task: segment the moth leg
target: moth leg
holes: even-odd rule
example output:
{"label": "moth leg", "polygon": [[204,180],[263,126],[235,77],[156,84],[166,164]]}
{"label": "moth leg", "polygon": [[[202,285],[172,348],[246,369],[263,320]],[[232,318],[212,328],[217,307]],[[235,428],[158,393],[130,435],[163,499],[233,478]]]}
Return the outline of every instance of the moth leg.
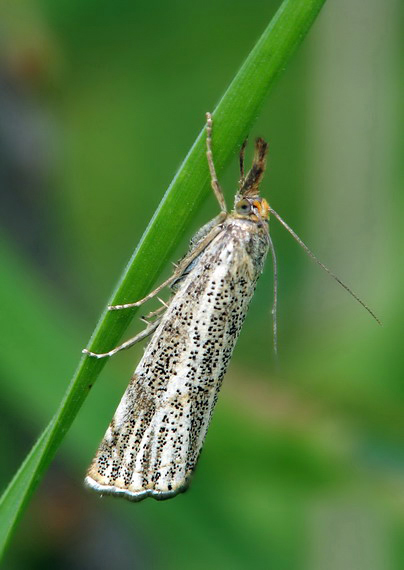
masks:
{"label": "moth leg", "polygon": [[82,353],[92,357],[98,358],[102,358],[109,357],[114,355],[122,350],[128,349],[154,332],[159,324],[161,319],[157,319],[157,320],[150,324],[142,331],[134,337],[126,341],[122,344],[111,350],[105,353],[95,353],[85,349],[82,350]]}
{"label": "moth leg", "polygon": [[208,164],[211,177],[211,185],[217,199],[222,212],[227,212],[224,196],[217,177],[213,160],[212,143],[212,115],[208,112],[206,115],[207,122],[206,125],[206,131],[207,135],[206,138],[207,154],[206,152]]}
{"label": "moth leg", "polygon": [[140,320],[148,325],[150,324],[150,320],[161,313],[161,312],[166,310],[169,306],[169,304],[161,299],[162,298],[158,297],[157,298],[162,304],[163,305],[154,311],[150,312],[146,315],[140,316]]}
{"label": "moth leg", "polygon": [[141,319],[145,320],[145,322],[147,322],[146,320],[150,319],[156,316],[167,308],[167,304],[163,304],[163,305],[154,311],[150,312],[142,317]]}
{"label": "moth leg", "polygon": [[[201,252],[205,249],[210,242],[214,239],[223,231],[219,223],[207,234],[205,238],[200,241],[192,251],[187,254],[180,262],[172,275],[155,289],[143,298],[133,303],[129,303],[118,305],[112,305],[108,306],[108,310],[118,310],[137,307],[154,297],[164,288],[180,278],[194,259],[199,256]],[[220,216],[224,219],[226,215],[223,211]]]}

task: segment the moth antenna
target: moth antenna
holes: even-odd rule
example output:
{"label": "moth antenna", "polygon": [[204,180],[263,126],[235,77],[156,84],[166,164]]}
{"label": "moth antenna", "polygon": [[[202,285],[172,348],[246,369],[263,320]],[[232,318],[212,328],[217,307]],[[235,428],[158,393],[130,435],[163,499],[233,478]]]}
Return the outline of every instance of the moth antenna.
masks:
{"label": "moth antenna", "polygon": [[243,142],[241,147],[240,150],[239,158],[240,172],[240,176],[239,187],[241,188],[243,185],[245,181],[244,161],[245,157],[245,151],[248,140],[248,136]]}
{"label": "moth antenna", "polygon": [[268,232],[269,241],[269,245],[271,253],[273,266],[273,302],[272,311],[273,337],[273,347],[275,356],[276,358],[278,354],[277,323],[277,308],[278,286],[278,280],[277,259],[275,250],[273,242],[269,233]]}
{"label": "moth antenna", "polygon": [[278,220],[292,236],[295,240],[314,261],[327,273],[343,287],[357,302],[361,304],[363,308],[367,311],[380,326],[382,326],[382,323],[372,310],[368,306],[353,290],[349,287],[335,274],[317,258],[313,252],[309,248],[294,231],[271,206],[269,210]]}

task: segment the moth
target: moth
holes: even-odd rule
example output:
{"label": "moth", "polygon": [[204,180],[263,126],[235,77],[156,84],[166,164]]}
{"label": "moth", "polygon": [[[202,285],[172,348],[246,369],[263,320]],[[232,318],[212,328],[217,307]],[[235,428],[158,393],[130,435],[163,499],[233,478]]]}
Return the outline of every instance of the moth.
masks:
{"label": "moth", "polygon": [[306,251],[377,319],[370,309],[336,276],[320,262],[294,232],[260,195],[260,185],[265,170],[268,145],[262,138],[256,139],[252,167],[244,174],[245,141],[240,150],[240,179],[233,210],[229,212],[215,170],[212,151],[212,116],[207,112],[206,132],[207,156],[212,188],[221,210],[218,216],[201,228],[191,240],[188,253],[178,264],[172,276],[144,298],[134,303],[110,306],[109,310],[119,310],[140,305],[155,296],[166,286],[170,286],[172,295],[168,303],[148,315],[147,326],[140,334],[107,353],[98,354],[84,349],[85,354],[98,358],[108,357],[135,344],[148,336],[152,336],[125,392],[88,471],[85,481],[86,485],[99,493],[121,496],[134,502],[150,496],[156,499],[166,499],[186,490],[199,457],[221,385],[267,255],[271,250],[274,273],[273,330],[275,352],[277,344],[277,266],[275,252],[269,231],[269,217],[272,212]]}

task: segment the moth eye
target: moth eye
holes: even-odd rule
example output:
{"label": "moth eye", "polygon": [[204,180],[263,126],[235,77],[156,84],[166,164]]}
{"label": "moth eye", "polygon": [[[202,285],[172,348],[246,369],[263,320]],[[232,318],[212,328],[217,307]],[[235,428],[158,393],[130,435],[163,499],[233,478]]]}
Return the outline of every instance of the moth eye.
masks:
{"label": "moth eye", "polygon": [[236,205],[236,212],[243,215],[248,214],[251,212],[251,205],[249,201],[245,199],[241,199]]}

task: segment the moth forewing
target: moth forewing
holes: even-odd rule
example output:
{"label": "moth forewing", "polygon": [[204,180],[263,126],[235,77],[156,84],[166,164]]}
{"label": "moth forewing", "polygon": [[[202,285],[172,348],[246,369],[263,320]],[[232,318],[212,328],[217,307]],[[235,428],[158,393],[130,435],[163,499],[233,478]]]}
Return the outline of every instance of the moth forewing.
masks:
{"label": "moth forewing", "polygon": [[268,233],[266,227],[260,223],[229,214],[222,224],[222,230],[203,251],[182,281],[176,284],[177,290],[150,341],[118,408],[89,470],[85,483],[99,492],[122,495],[133,500],[140,500],[149,495],[158,498],[168,498],[185,489],[198,459],[222,381],[242,325],[268,250]]}

